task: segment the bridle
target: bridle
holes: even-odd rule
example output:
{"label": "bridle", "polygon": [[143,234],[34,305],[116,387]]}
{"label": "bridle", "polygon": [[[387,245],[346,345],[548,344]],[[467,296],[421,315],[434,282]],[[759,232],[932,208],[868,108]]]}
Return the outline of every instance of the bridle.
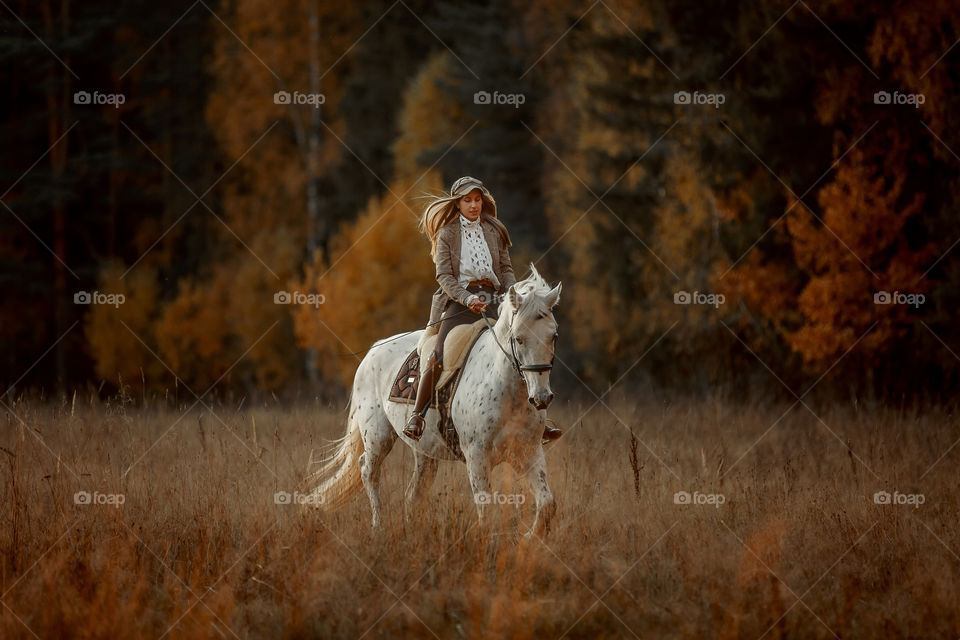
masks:
{"label": "bridle", "polygon": [[513,334],[513,325],[518,311],[514,310],[510,322],[509,332],[510,336],[510,354],[506,351],[499,341],[493,328],[485,312],[481,311],[481,314],[497,345],[511,363],[522,380],[523,378],[522,372],[527,371],[542,373],[552,370],[555,357],[556,344],[559,334],[554,333],[554,348],[552,357],[550,363],[530,364],[522,364],[516,349],[516,339]]}

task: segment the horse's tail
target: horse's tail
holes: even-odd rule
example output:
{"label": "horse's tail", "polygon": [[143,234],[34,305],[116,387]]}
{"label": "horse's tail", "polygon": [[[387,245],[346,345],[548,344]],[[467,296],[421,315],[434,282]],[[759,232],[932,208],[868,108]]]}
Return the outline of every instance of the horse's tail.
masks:
{"label": "horse's tail", "polygon": [[309,475],[302,483],[303,491],[311,496],[309,503],[331,510],[341,507],[362,485],[360,466],[360,458],[364,450],[359,424],[356,418],[356,408],[352,394],[346,435],[332,443],[333,454],[323,460],[320,468]]}

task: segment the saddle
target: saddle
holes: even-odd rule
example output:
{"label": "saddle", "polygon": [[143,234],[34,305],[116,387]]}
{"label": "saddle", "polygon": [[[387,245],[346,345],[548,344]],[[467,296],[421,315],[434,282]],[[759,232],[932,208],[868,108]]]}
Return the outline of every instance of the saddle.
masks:
{"label": "saddle", "polygon": [[[435,391],[427,406],[437,410],[441,416],[438,427],[445,442],[452,453],[460,460],[464,460],[455,426],[450,417],[450,406],[458,386],[466,359],[482,332],[487,329],[486,323],[481,319],[472,324],[457,326],[448,333],[444,346],[444,352],[442,372],[435,386]],[[421,354],[430,354],[434,349],[437,331],[434,327],[430,327],[425,332],[417,346],[407,357],[401,366],[387,399],[399,403],[414,404],[421,374],[429,357],[423,358]]]}

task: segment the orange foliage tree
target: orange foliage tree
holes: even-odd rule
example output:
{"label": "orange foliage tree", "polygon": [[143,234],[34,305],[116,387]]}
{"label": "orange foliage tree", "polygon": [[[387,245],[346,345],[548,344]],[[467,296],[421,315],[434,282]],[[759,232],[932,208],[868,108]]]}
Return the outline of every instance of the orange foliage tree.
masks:
{"label": "orange foliage tree", "polygon": [[875,133],[875,141],[853,151],[838,166],[835,178],[817,193],[822,215],[818,222],[804,206],[794,207],[786,221],[798,266],[809,278],[798,299],[803,325],[786,336],[788,342],[808,363],[831,364],[855,343],[876,320],[877,326],[863,339],[861,353],[875,353],[897,336],[906,324],[910,307],[900,304],[875,304],[874,294],[878,292],[923,293],[929,283],[921,278],[933,255],[932,246],[911,247],[905,233],[906,224],[922,212],[924,194],[911,192],[906,187],[909,144],[896,128]]}

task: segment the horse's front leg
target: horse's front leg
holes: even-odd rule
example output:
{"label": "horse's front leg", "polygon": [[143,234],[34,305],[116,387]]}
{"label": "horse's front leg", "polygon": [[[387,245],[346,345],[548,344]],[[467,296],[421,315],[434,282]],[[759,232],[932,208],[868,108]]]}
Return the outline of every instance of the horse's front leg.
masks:
{"label": "horse's front leg", "polygon": [[534,534],[539,537],[544,537],[549,533],[551,521],[556,512],[556,506],[553,495],[548,483],[545,458],[542,445],[537,445],[526,474],[535,492],[536,512],[535,520],[531,532],[526,535]]}

